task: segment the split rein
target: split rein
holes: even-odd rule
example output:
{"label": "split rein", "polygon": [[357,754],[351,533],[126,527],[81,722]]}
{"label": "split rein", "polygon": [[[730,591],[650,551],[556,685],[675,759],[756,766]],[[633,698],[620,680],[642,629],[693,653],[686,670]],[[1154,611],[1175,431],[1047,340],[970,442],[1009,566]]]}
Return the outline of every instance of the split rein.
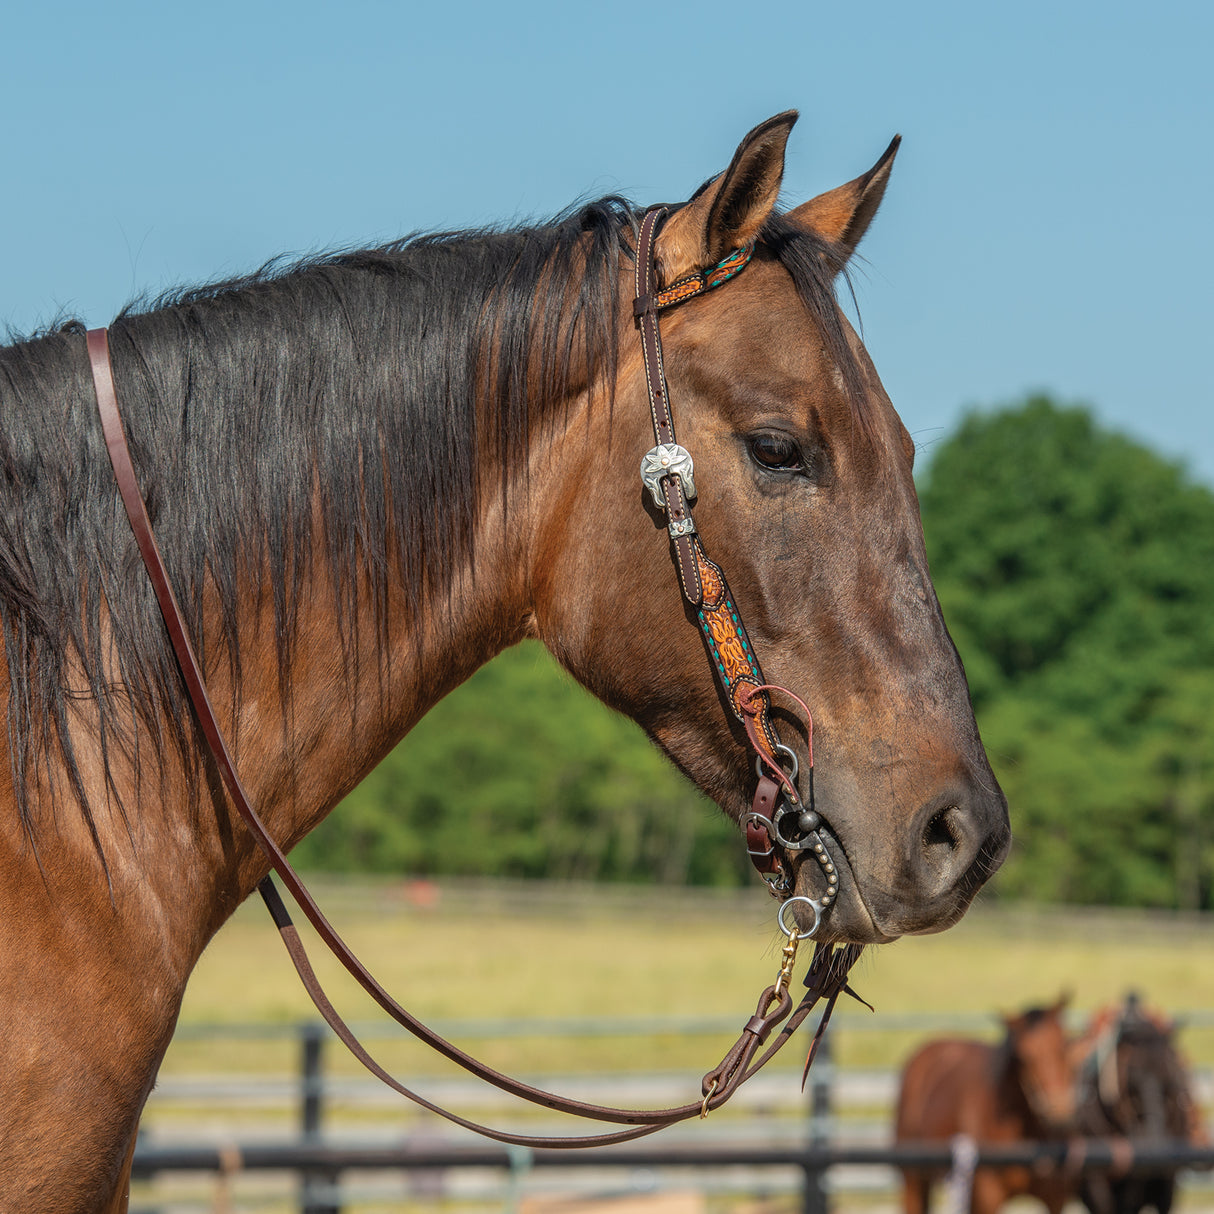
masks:
{"label": "split rein", "polygon": [[[198,722],[233,804],[270,864],[327,947],[380,1008],[408,1032],[463,1069],[504,1092],[547,1109],[629,1128],[605,1133],[572,1137],[521,1135],[481,1125],[437,1105],[391,1076],[364,1048],[323,991],[271,874],[258,886],[304,986],[323,1019],[364,1067],[393,1090],[450,1122],[503,1143],[531,1148],[579,1148],[625,1142],[719,1108],[782,1048],[820,1000],[826,1003],[805,1064],[808,1070],[839,994],[852,992],[846,980],[862,946],[817,946],[804,982],[807,991],[795,1008],[789,989],[799,941],[814,936],[837,894],[838,876],[819,828],[812,792],[812,721],[804,704],[808,750],[808,806],[798,794],[796,754],[781,743],[771,718],[770,691],[783,690],[766,683],[720,568],[707,558],[699,541],[688,501],[695,496],[691,455],[676,443],[662,361],[658,312],[728,281],[746,266],[752,249],[738,250],[710,271],[689,276],[656,292],[653,241],[666,209],[658,208],[645,214],[637,240],[635,317],[640,331],[656,445],[642,460],[642,479],[666,517],[683,595],[695,613],[725,699],[755,749],[758,784],[751,811],[743,818],[748,854],[781,905],[777,921],[788,939],[777,979],[761,994],[756,1011],[719,1064],[702,1078],[702,1099],[670,1109],[638,1110],[608,1107],[552,1094],[495,1071],[435,1033],[394,1000],[363,965],[332,926],[258,816],[239,777],[218,721],[155,539],[129,453],[118,405],[106,329],[89,330],[86,340],[102,428],[120,494],[153,588]],[[815,856],[828,888],[820,899],[793,895],[794,877],[786,857],[802,850]],[[813,913],[813,923],[806,931],[785,917],[800,905]]]}

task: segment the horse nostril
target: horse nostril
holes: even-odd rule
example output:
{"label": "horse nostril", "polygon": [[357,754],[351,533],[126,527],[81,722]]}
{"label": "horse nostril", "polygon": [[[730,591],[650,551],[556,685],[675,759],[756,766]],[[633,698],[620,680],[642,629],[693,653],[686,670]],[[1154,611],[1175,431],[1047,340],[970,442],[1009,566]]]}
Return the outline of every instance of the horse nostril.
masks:
{"label": "horse nostril", "polygon": [[1005,805],[1001,795],[960,779],[938,790],[936,795],[920,808],[899,839],[901,867],[896,883],[891,883],[889,909],[878,907],[885,925],[896,926],[902,933],[940,930],[960,917],[986,879],[999,867],[1011,841]]}
{"label": "horse nostril", "polygon": [[962,846],[963,836],[956,818],[962,813],[957,806],[948,806],[932,816],[925,826],[922,837],[924,849],[928,851],[944,845],[951,851],[955,851]]}

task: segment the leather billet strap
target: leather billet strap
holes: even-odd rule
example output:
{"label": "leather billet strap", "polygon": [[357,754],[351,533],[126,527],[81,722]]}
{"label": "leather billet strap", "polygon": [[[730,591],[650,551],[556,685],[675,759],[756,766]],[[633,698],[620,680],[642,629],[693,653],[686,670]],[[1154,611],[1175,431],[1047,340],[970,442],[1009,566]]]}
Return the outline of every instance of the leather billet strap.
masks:
{"label": "leather billet strap", "polygon": [[[321,1016],[366,1067],[399,1093],[452,1122],[503,1143],[549,1148],[605,1145],[637,1138],[719,1107],[780,1049],[818,1001],[825,999],[827,1016],[839,993],[845,990],[847,973],[859,952],[855,946],[817,949],[806,979],[807,992],[794,1010],[769,987],[738,1040],[719,1065],[704,1078],[704,1100],[662,1110],[617,1109],[561,1097],[503,1075],[465,1053],[419,1021],[384,990],[331,925],[258,816],[240,779],[205,687],[205,682],[157,545],[129,453],[117,400],[106,329],[89,330],[86,341],[103,432],[120,494],[159,604],[195,715],[236,810],[256,842],[322,940],[375,1003],[407,1031],[462,1068],[503,1091],[549,1109],[630,1128],[610,1133],[571,1138],[517,1135],[483,1126],[443,1109],[396,1081],[364,1050],[323,992],[270,876],[258,885],[303,983]],[[760,1056],[758,1052],[781,1022],[783,1027]]]}
{"label": "leather billet strap", "polygon": [[[641,337],[643,360],[655,441],[658,446],[675,445],[675,434],[664,371],[655,292],[654,236],[659,222],[666,212],[663,208],[656,208],[645,213],[638,235],[635,256],[635,291],[634,312]],[[704,599],[694,528],[687,529],[690,512],[681,478],[670,473],[661,480],[665,509],[684,597],[697,611]]]}

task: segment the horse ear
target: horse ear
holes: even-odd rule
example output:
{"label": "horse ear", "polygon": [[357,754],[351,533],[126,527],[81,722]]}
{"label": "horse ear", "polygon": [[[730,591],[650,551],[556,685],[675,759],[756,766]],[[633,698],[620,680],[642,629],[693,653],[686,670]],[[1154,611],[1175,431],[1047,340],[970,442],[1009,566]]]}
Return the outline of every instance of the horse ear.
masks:
{"label": "horse ear", "polygon": [[728,168],[668,219],[658,236],[656,250],[664,283],[669,284],[693,272],[715,266],[731,252],[755,238],[775,205],[782,181],[786,140],[798,116],[796,111],[786,111],[755,127],[740,143]]}
{"label": "horse ear", "polygon": [[895,136],[876,164],[866,173],[846,184],[812,199],[791,211],[787,217],[832,243],[835,248],[835,268],[842,271],[866,232],[882,201],[893,163],[902,136]]}

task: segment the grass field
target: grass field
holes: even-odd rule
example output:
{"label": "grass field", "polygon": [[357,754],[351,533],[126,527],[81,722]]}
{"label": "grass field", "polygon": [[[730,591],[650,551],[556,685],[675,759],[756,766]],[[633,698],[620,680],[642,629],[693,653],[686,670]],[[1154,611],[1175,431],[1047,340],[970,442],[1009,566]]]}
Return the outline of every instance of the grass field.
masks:
{"label": "grass field", "polygon": [[[783,938],[774,925],[774,903],[761,891],[704,891],[445,883],[436,885],[362,879],[317,881],[317,890],[336,924],[381,981],[413,1012],[432,1021],[737,1015],[739,1027],[776,971]],[[869,950],[852,982],[879,1011],[876,1019],[856,1004],[841,1005],[836,1018],[841,1062],[856,1065],[894,1066],[913,1042],[915,1033],[846,1030],[890,1014],[1010,1011],[1070,991],[1077,1013],[1120,999],[1132,987],[1170,1014],[1214,1010],[1214,920],[1162,914],[978,907],[950,932]],[[224,929],[201,960],[183,1007],[181,1024],[297,1021],[314,1015],[258,898],[253,898]],[[596,1043],[593,1058],[572,1044],[567,1065],[582,1068],[698,1065],[708,1047],[701,1039],[683,1045],[663,1038],[642,1047],[608,1040]],[[352,1021],[383,1019],[340,968],[316,946],[312,959],[345,1016]],[[538,1044],[550,1066],[562,1065],[558,1042],[495,1042],[490,1062],[527,1067]],[[1195,1063],[1214,1064],[1214,1030],[1189,1028],[1183,1042]],[[182,1040],[166,1060],[166,1069],[196,1065],[192,1046]]]}
{"label": "grass field", "polygon": [[[316,892],[335,923],[389,990],[420,1017],[443,1028],[492,1065],[579,1095],[578,1076],[630,1074],[671,1077],[684,1100],[751,1014],[758,993],[775,977],[783,938],[774,925],[775,904],[761,890],[715,891],[367,880],[316,880]],[[979,907],[950,932],[872,950],[859,965],[854,984],[879,1009],[875,1016],[857,1005],[842,1006],[836,1016],[835,1055],[845,1067],[893,1068],[932,1027],[905,1028],[906,1015],[977,1013],[976,1027],[997,1033],[996,1013],[1054,999],[1069,989],[1079,1016],[1136,988],[1170,1014],[1214,1011],[1214,920],[1159,915]],[[316,1017],[262,906],[255,897],[218,936],[198,967],[145,1124],[153,1140],[239,1140],[291,1137],[297,1128],[299,1042],[287,1027]],[[804,1133],[805,1106],[797,1085],[803,1056],[794,1043],[777,1062],[780,1108],[728,1107],[710,1121],[708,1133]],[[326,1131],[339,1135],[434,1134],[433,1126],[402,1101],[365,1104],[362,1097],[336,1095],[326,1107]],[[428,1090],[452,1068],[404,1037],[373,1035],[367,1043],[391,1070]],[[800,1198],[756,1178],[749,1196],[717,1194],[691,1203],[696,1214],[794,1214]],[[147,1209],[209,1209],[219,1191],[211,1178],[167,1178],[138,1192]],[[383,1026],[386,1021],[320,947],[312,947],[314,963],[344,1015],[354,1023]],[[295,1210],[294,1178],[250,1175],[235,1179],[232,1209]],[[243,1090],[270,1094],[237,1107],[202,1105],[172,1089],[175,1078],[186,1092],[201,1077],[255,1081]],[[501,1194],[478,1200],[401,1199],[399,1186],[392,1197],[354,1202],[351,1211],[501,1210]],[[601,1026],[619,1020],[725,1018],[730,1030],[613,1035]],[[838,1195],[834,1208],[853,1214],[892,1214],[893,1189]],[[1195,1064],[1214,1065],[1214,1028],[1187,1028],[1181,1040]],[[326,1051],[325,1069],[335,1080],[360,1075],[358,1065],[336,1045]],[[884,1106],[843,1110],[837,1132],[889,1116]],[[1177,1209],[1186,1214],[1208,1209],[1208,1191],[1186,1190]],[[456,1101],[463,1111],[501,1122],[500,1112],[472,1104],[465,1088]],[[282,1026],[281,1035],[241,1036],[235,1028],[252,1024]],[[522,1035],[470,1023],[530,1021]],[[557,1031],[557,1021],[598,1021],[583,1031]],[[640,1210],[650,1206],[607,1203],[585,1209]],[[513,1113],[510,1123],[520,1129],[536,1113]],[[218,1038],[201,1031],[218,1024],[234,1031]]]}

